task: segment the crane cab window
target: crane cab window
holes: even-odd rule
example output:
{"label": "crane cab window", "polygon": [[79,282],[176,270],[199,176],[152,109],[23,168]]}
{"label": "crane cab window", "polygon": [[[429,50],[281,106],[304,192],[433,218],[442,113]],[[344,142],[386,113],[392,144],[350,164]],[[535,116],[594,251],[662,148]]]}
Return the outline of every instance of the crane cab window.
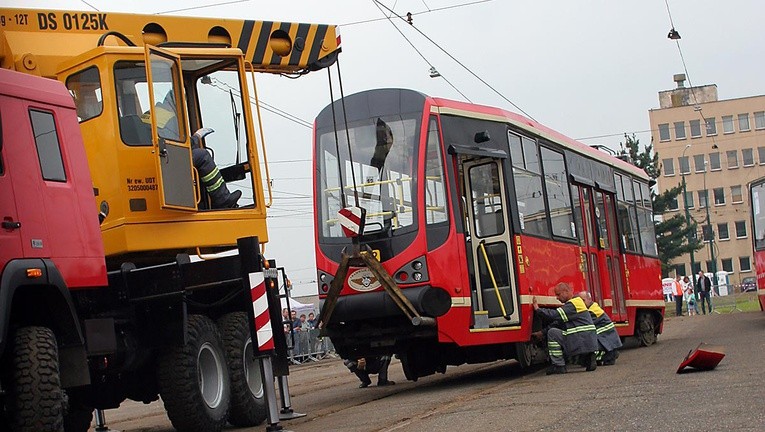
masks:
{"label": "crane cab window", "polygon": [[94,66],[69,76],[66,81],[66,85],[75,102],[78,119],[80,123],[87,121],[100,115],[103,110],[103,102],[100,78],[98,69]]}
{"label": "crane cab window", "polygon": [[[145,63],[141,61],[137,62],[124,61],[116,63],[114,68],[120,135],[124,143],[131,146],[152,146],[151,132],[149,86],[146,75]],[[161,67],[153,69],[153,90],[155,99],[158,135],[163,138],[181,142],[185,141],[185,129],[182,122],[178,121],[178,96],[181,92],[176,86],[178,73],[172,63],[168,63],[166,68]]]}

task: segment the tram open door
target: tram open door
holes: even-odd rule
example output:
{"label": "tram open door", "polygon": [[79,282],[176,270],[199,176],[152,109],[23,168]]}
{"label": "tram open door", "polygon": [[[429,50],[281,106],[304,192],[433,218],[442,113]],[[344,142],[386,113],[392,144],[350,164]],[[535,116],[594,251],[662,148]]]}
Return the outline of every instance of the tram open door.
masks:
{"label": "tram open door", "polygon": [[585,274],[585,284],[593,299],[606,308],[610,307],[612,311],[609,315],[614,322],[622,322],[627,320],[627,316],[624,287],[623,256],[619,246],[618,228],[616,224],[615,197],[613,193],[586,185],[576,183],[572,185],[574,204],[581,216],[583,222],[582,245],[582,268]]}
{"label": "tram open door", "polygon": [[457,153],[459,158],[466,230],[469,234],[467,245],[472,287],[471,291],[474,316],[474,328],[519,325],[520,317],[517,302],[517,287],[513,265],[512,235],[508,215],[509,210],[504,176],[503,161],[507,156],[505,152],[488,149],[484,151],[471,149],[462,154],[465,149],[456,149],[452,145],[450,153]]}

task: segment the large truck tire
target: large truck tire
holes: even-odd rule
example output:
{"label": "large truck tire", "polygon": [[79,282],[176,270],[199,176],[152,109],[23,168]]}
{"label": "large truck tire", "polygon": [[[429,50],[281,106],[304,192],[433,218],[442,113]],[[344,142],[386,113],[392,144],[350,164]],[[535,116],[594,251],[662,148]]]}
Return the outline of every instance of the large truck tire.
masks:
{"label": "large truck tire", "polygon": [[227,420],[230,398],[230,384],[223,343],[215,323],[207,317],[200,315],[189,315],[188,320],[188,337],[186,346],[169,349],[160,356],[158,366],[158,381],[160,392],[168,417],[175,428],[181,432],[216,432],[222,430]]}
{"label": "large truck tire", "polygon": [[10,390],[6,398],[11,430],[15,432],[63,432],[63,422],[64,406],[63,393],[60,383],[57,343],[53,331],[45,327],[30,326],[19,328],[15,333],[10,360],[10,366],[7,371]]}
{"label": "large truck tire", "polygon": [[229,421],[232,425],[242,427],[255,426],[260,424],[267,418],[267,402],[265,398],[260,361],[254,356],[256,347],[253,343],[247,314],[242,312],[234,312],[223,316],[218,322],[226,353],[231,386],[231,406],[229,416]]}

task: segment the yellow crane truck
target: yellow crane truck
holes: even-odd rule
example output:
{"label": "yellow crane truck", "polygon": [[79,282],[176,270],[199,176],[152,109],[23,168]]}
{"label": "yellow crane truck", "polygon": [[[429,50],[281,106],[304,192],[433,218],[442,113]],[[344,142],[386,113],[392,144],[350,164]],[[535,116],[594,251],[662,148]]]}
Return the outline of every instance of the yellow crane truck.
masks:
{"label": "yellow crane truck", "polygon": [[259,245],[267,241],[266,210],[270,200],[269,181],[260,174],[266,158],[254,79],[263,73],[297,76],[331,66],[341,49],[335,25],[54,10],[0,9],[0,356],[0,423],[15,431],[86,431],[94,409],[116,408],[127,398],[148,403],[162,397],[170,421],[180,431],[219,431],[228,423],[252,427],[267,418],[262,379],[252,346],[260,334],[254,323],[257,307],[250,291],[254,272],[262,271]]}

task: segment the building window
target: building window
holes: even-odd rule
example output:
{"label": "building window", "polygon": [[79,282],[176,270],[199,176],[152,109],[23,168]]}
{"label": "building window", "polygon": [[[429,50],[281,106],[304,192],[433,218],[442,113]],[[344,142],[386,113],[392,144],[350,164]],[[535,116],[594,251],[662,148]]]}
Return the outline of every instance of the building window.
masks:
{"label": "building window", "polygon": [[685,203],[686,207],[690,209],[694,208],[694,203],[693,192],[689,191],[685,193]]}
{"label": "building window", "polygon": [[699,204],[699,208],[705,208],[707,205],[707,197],[708,195],[707,190],[701,190],[699,191],[698,192]]}
{"label": "building window", "polygon": [[714,265],[713,261],[709,260],[705,261],[707,272],[711,273],[714,269]]}
{"label": "building window", "polygon": [[731,116],[724,116],[722,117],[723,125],[723,130],[724,134],[727,134],[734,133],[734,122],[732,114]]}
{"label": "building window", "polygon": [[738,168],[738,163],[737,150],[727,150],[726,153],[727,159],[728,169],[733,169]]}
{"label": "building window", "polygon": [[677,140],[681,140],[686,138],[685,124],[684,120],[680,122],[674,122],[675,135],[675,139]]}
{"label": "building window", "polygon": [[694,158],[695,172],[699,173],[704,172],[705,172],[705,162],[704,155],[702,154],[700,155],[694,155],[693,158]]}
{"label": "building window", "polygon": [[749,167],[754,165],[753,149],[749,148],[745,148],[743,149],[742,150],[742,158],[743,164],[745,167]]}
{"label": "building window", "polygon": [[60,143],[53,113],[30,109],[29,113],[32,126],[40,165],[43,179],[51,181],[66,182],[66,178],[60,146]]}
{"label": "building window", "polygon": [[715,205],[724,205],[725,201],[724,188],[720,187],[721,188],[714,188],[713,191],[714,201]]}
{"label": "building window", "polygon": [[705,118],[706,128],[706,132],[707,136],[712,136],[717,135],[716,124],[716,118],[714,117],[708,117],[710,118]]}
{"label": "building window", "polygon": [[765,111],[754,112],[755,125],[755,129],[759,130],[760,129],[765,129]]}
{"label": "building window", "polygon": [[720,152],[715,152],[709,154],[710,168],[711,171],[714,171],[721,170]]}
{"label": "building window", "polygon": [[758,147],[759,164],[761,165],[765,165],[765,147]]}
{"label": "building window", "polygon": [[679,204],[677,196],[670,198],[668,205],[668,210],[673,211],[675,211],[679,209]]}
{"label": "building window", "polygon": [[703,225],[702,228],[702,236],[703,242],[707,243],[711,241],[713,237],[713,231],[711,226],[709,225]]}
{"label": "building window", "polygon": [[746,238],[747,236],[746,223],[745,221],[736,221],[735,223],[736,235],[737,238]]}
{"label": "building window", "polygon": [[744,256],[746,257],[739,257],[739,264],[740,272],[748,272],[752,270],[751,267],[750,257],[748,256]]}
{"label": "building window", "polygon": [[744,113],[742,114],[738,114],[739,131],[742,132],[751,130],[750,129],[750,125],[748,113]]}
{"label": "building window", "polygon": [[732,200],[731,198],[732,203],[742,203],[743,201],[742,186],[740,185],[734,185],[736,186],[731,186],[731,194]]}
{"label": "building window", "polygon": [[669,158],[667,159],[663,159],[662,163],[664,170],[664,175],[667,176],[674,176],[675,174],[674,170],[673,159]]}
{"label": "building window", "polygon": [[685,264],[677,264],[673,266],[676,275],[685,276],[687,275],[686,271],[686,267]]}
{"label": "building window", "polygon": [[683,156],[679,158],[678,157],[679,162],[679,166],[681,174],[689,174],[690,172],[689,156]]}
{"label": "building window", "polygon": [[730,258],[725,258],[721,260],[722,266],[722,270],[726,272],[731,273],[733,272],[733,268],[732,259]]}
{"label": "building window", "polygon": [[658,125],[659,129],[659,133],[660,141],[668,141],[671,139],[670,134],[669,125],[670,124],[666,123],[664,124],[660,124]]}
{"label": "building window", "polygon": [[729,234],[728,225],[727,221],[722,223],[718,223],[717,225],[718,231],[718,235],[720,240],[729,240]]}
{"label": "building window", "polygon": [[691,136],[692,138],[696,138],[701,137],[701,129],[700,120],[692,120],[689,122],[690,126]]}
{"label": "building window", "polygon": [[701,271],[701,264],[698,262],[693,262],[692,264],[692,268],[693,268],[692,272],[694,275]]}

